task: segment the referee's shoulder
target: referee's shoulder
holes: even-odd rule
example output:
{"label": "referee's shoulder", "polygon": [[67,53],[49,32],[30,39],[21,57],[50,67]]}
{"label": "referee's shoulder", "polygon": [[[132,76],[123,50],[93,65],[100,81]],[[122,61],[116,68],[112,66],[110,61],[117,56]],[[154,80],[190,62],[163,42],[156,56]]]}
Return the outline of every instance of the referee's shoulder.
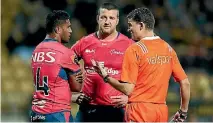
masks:
{"label": "referee's shoulder", "polygon": [[127,48],[127,51],[132,50],[137,50],[139,47],[137,43],[139,42],[136,42],[132,44]]}

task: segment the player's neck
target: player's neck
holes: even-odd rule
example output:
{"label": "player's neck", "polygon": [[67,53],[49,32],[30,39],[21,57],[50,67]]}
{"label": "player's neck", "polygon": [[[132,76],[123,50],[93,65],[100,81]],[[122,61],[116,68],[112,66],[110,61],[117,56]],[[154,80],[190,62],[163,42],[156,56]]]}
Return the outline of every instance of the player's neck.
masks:
{"label": "player's neck", "polygon": [[115,30],[113,33],[109,34],[104,34],[99,31],[97,33],[97,37],[102,41],[112,41],[117,38],[118,34],[119,33]]}
{"label": "player's neck", "polygon": [[54,34],[47,34],[45,38],[46,39],[54,39],[58,41],[59,42],[61,42],[60,38]]}

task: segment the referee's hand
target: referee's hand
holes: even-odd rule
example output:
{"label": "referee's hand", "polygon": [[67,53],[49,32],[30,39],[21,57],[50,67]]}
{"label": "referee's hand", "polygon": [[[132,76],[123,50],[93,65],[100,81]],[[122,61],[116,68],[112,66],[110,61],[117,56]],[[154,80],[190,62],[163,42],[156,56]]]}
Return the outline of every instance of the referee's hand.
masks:
{"label": "referee's hand", "polygon": [[91,98],[83,93],[82,93],[77,97],[76,102],[78,105],[87,104],[91,101]]}
{"label": "referee's hand", "polygon": [[113,107],[117,108],[121,108],[125,106],[126,106],[126,105],[128,101],[128,96],[124,95],[119,95],[121,96],[112,96],[110,97],[112,101],[113,105],[114,104],[116,105]]}
{"label": "referee's hand", "polygon": [[172,120],[172,122],[182,122],[186,121],[187,116],[187,112],[185,112],[181,111],[181,109],[177,111]]}
{"label": "referee's hand", "polygon": [[104,78],[105,77],[108,75],[104,67],[98,62],[93,59],[91,59],[92,64],[95,69],[95,70],[98,74]]}

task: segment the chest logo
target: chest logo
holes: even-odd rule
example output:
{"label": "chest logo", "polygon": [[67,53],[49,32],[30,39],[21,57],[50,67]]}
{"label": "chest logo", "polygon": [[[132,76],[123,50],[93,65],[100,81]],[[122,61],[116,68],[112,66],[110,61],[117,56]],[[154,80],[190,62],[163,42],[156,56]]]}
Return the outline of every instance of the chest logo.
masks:
{"label": "chest logo", "polygon": [[109,52],[112,54],[123,55],[125,53],[120,51],[119,50],[113,49]]}
{"label": "chest logo", "polygon": [[87,49],[86,48],[85,53],[95,53],[95,50],[93,49]]}

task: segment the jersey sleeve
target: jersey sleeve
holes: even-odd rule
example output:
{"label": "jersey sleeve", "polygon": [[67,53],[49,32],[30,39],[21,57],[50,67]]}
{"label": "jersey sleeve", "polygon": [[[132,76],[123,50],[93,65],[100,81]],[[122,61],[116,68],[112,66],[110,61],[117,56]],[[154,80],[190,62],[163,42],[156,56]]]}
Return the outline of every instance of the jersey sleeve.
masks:
{"label": "jersey sleeve", "polygon": [[60,61],[60,65],[64,68],[67,69],[73,73],[73,74],[79,72],[80,70],[80,66],[77,64],[76,59],[77,61],[77,57],[73,51],[69,51],[68,53],[63,54],[63,55]]}
{"label": "jersey sleeve", "polygon": [[130,46],[126,51],[124,55],[124,57],[122,67],[121,77],[121,81],[130,83],[135,84],[136,84],[137,79],[138,75],[139,63],[139,57],[135,49],[133,49],[137,47],[132,47]]}
{"label": "jersey sleeve", "polygon": [[187,76],[181,65],[177,56],[176,52],[173,50],[172,53],[172,74],[174,78],[175,81],[178,82],[187,78]]}
{"label": "jersey sleeve", "polygon": [[78,60],[80,60],[82,55],[82,49],[83,45],[82,47],[83,43],[83,38],[79,40],[71,47],[71,50],[73,50],[77,56]]}

